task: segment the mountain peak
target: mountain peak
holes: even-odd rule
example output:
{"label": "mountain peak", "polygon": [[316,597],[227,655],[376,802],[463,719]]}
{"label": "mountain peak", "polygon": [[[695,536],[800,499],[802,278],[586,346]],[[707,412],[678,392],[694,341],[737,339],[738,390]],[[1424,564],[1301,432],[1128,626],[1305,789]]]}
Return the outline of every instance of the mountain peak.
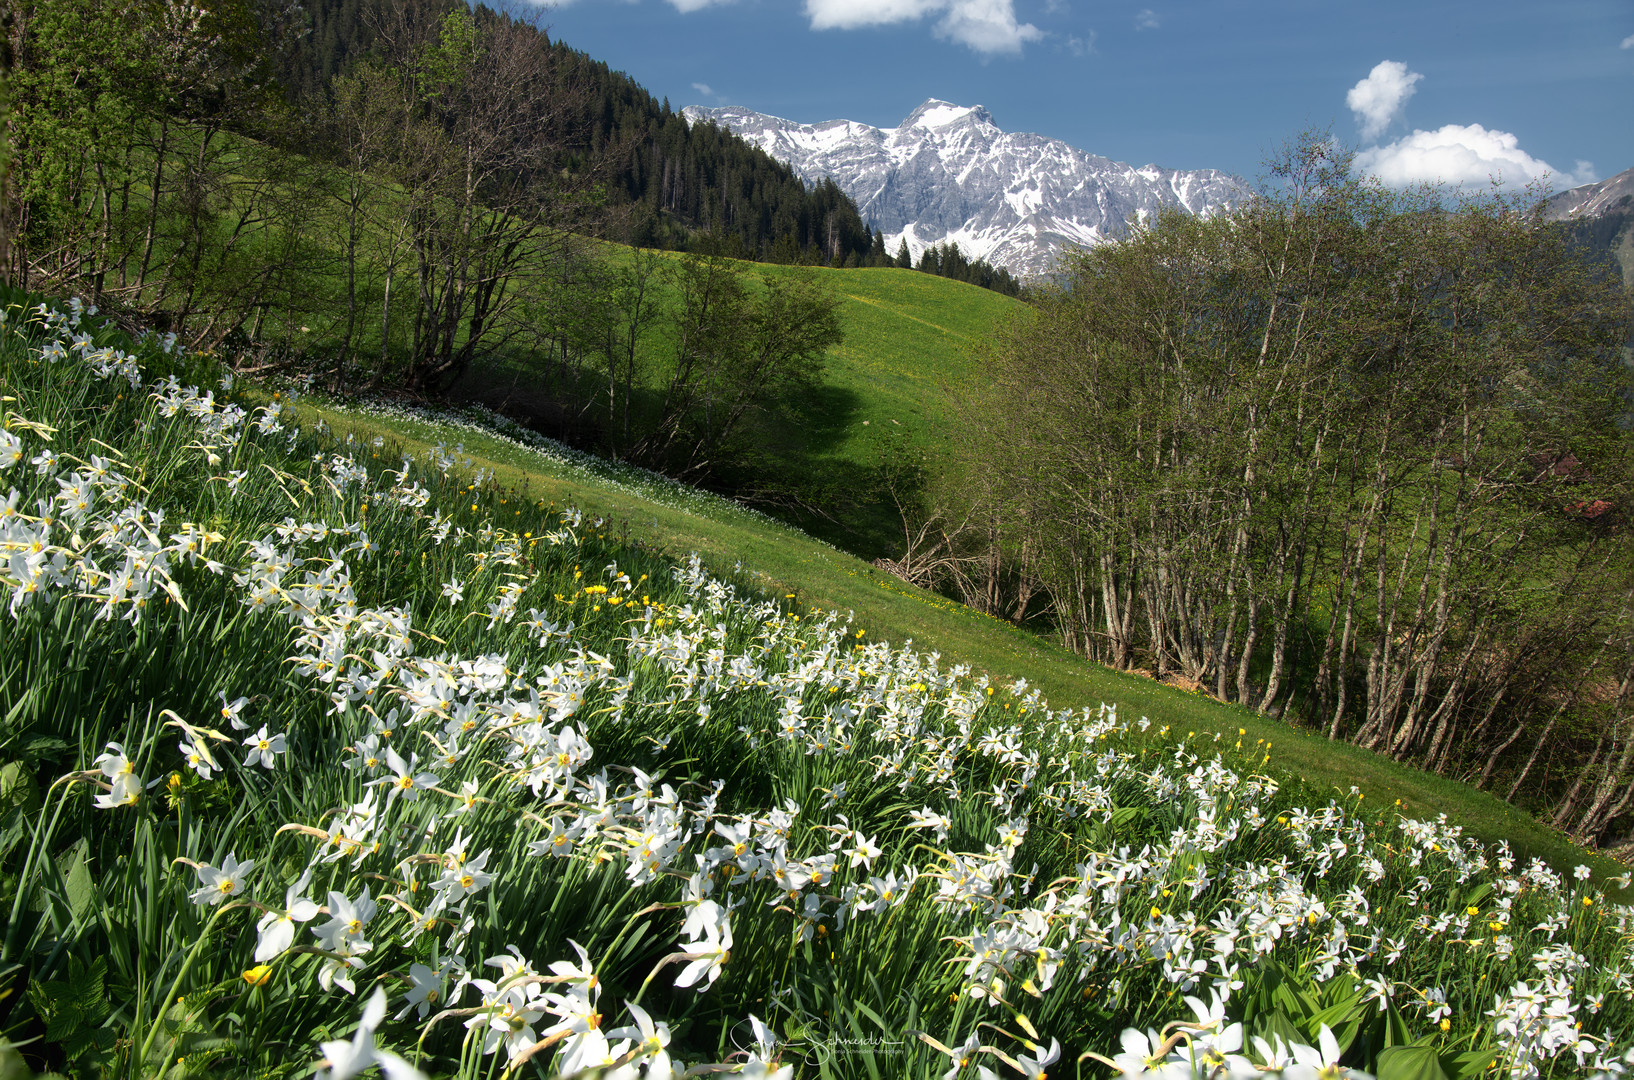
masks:
{"label": "mountain peak", "polygon": [[689,119],[712,120],[792,167],[808,183],[832,179],[858,206],[865,219],[884,234],[888,252],[904,241],[916,260],[927,246],[955,242],[968,258],[983,259],[1022,278],[1048,274],[1063,246],[1089,246],[1122,235],[1130,225],[1171,207],[1204,216],[1242,203],[1250,190],[1239,178],[1213,170],[1173,171],[1152,166],[1139,168],[1093,155],[1052,138],[1004,132],[982,106],[962,106],[931,97],[894,129],[847,121],[802,124],[737,108],[683,110]]}
{"label": "mountain peak", "polygon": [[1546,216],[1551,220],[1568,220],[1578,217],[1594,217],[1625,206],[1634,194],[1634,168],[1630,168],[1605,180],[1570,189],[1553,196],[1546,202]]}
{"label": "mountain peak", "polygon": [[996,126],[990,113],[982,106],[965,107],[934,98],[929,98],[914,110],[899,126],[899,131],[917,127],[932,129],[943,128],[968,118]]}

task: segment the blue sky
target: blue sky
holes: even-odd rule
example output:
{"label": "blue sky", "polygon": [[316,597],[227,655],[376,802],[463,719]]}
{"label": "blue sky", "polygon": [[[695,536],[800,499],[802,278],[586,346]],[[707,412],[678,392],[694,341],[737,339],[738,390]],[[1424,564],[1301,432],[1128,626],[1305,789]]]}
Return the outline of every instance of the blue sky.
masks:
{"label": "blue sky", "polygon": [[541,21],[555,37],[627,72],[671,104],[739,105],[803,122],[841,118],[892,127],[929,96],[988,108],[1005,131],[1036,131],[1117,160],[1177,168],[1220,168],[1255,179],[1268,152],[1306,126],[1331,127],[1370,170],[1397,183],[1431,177],[1480,184],[1496,170],[1512,185],[1551,167],[1556,190],[1634,167],[1634,0],[1435,0],[1348,2],[1325,0],[1130,0],[575,0],[542,8]]}

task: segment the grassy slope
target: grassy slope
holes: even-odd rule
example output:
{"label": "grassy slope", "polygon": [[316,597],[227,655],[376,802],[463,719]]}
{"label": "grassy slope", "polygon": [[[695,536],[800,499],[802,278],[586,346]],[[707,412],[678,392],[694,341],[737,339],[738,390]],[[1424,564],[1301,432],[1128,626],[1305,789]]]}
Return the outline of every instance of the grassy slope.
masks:
{"label": "grassy slope", "polygon": [[797,593],[800,605],[853,611],[870,635],[939,651],[947,663],[964,662],[996,676],[1023,676],[1043,690],[1054,708],[1115,701],[1125,718],[1145,716],[1177,730],[1219,734],[1223,744],[1264,740],[1273,744],[1267,772],[1285,782],[1304,781],[1314,803],[1356,785],[1384,814],[1399,800],[1413,817],[1443,814],[1486,842],[1507,839],[1518,853],[1539,855],[1563,871],[1585,862],[1602,878],[1622,870],[1613,861],[1573,845],[1525,814],[1481,791],[1400,765],[1348,744],[1331,742],[1245,710],[1092,664],[1059,647],[944,598],[918,590],[796,530],[705,496],[678,498],[655,485],[609,483],[537,452],[473,431],[306,404],[305,412],[322,416],[339,435],[383,436],[415,454],[438,442],[461,443],[478,468],[491,469],[500,485],[526,491],[528,498],[575,505],[677,556],[697,551],[719,569],[738,567],[768,590]]}
{"label": "grassy slope", "polygon": [[[821,394],[802,404],[804,422],[794,466],[810,477],[851,478],[870,475],[887,454],[922,460],[931,474],[939,472],[956,429],[950,391],[976,378],[975,346],[1005,319],[1024,308],[1019,300],[965,283],[900,268],[837,269],[743,263],[749,281],[810,273],[840,298],[845,343],[829,352]],[[836,520],[790,513],[800,527],[851,551],[869,555],[894,554],[901,536],[897,510],[883,499],[864,499],[864,505]],[[650,374],[667,371],[669,342],[661,334],[649,333],[643,344],[643,366]],[[528,360],[510,355],[496,364],[493,376],[505,383],[528,374]],[[607,244],[605,254],[614,265],[627,258],[630,249]],[[661,303],[676,303],[673,287],[661,279],[656,286]],[[664,260],[680,260],[680,253],[657,252]]]}
{"label": "grassy slope", "polygon": [[[825,455],[862,468],[878,465],[884,456],[922,460],[932,476],[940,473],[957,430],[952,391],[978,377],[973,349],[998,323],[1022,309],[1019,301],[979,287],[910,270],[885,268],[844,270],[817,269],[819,279],[845,300],[840,312],[847,339],[830,354],[825,381],[836,393],[829,399],[849,414],[826,416],[830,439]],[[821,520],[801,520],[801,526],[849,550],[872,556],[897,553],[901,537],[899,517],[893,505],[876,501],[837,528]],[[771,267],[770,273],[787,272],[787,268]]]}
{"label": "grassy slope", "polygon": [[[929,446],[942,445],[951,437],[948,388],[972,379],[977,370],[969,352],[996,324],[1021,308],[1020,301],[967,284],[902,269],[819,270],[818,279],[846,300],[841,312],[847,341],[831,353],[827,381],[856,395],[859,405],[853,427],[834,449],[842,455],[860,457],[874,446],[861,426],[897,424]],[[769,267],[769,273],[787,272],[788,268]]]}

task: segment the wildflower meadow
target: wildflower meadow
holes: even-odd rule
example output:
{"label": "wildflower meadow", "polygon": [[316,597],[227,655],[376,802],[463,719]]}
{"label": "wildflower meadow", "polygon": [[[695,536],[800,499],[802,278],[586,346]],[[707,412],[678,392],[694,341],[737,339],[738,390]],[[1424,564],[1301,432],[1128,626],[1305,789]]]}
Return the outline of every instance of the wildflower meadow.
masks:
{"label": "wildflower meadow", "polygon": [[0,331],[0,804],[1,1068],[93,1076],[459,1076],[1008,1078],[1129,1076],[1443,1079],[1626,1074],[1634,1065],[1634,915],[1587,880],[1463,839],[1458,828],[1280,777],[1269,746],[1189,734],[1114,706],[1059,712],[1021,679],[997,683],[949,658],[870,639],[843,613],[806,608],[616,537],[601,523],[494,486],[444,446],[419,459],[292,424],[283,396],[228,380],[211,360],[105,328],[77,302],[59,310],[34,298],[6,307]]}

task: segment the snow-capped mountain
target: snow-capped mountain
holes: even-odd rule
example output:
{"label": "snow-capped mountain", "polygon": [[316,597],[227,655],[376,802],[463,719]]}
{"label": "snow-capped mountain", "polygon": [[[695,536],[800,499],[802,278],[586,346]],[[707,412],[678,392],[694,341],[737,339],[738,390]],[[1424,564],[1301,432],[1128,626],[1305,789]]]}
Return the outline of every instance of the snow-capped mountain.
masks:
{"label": "snow-capped mountain", "polygon": [[1613,211],[1634,209],[1634,168],[1630,168],[1606,180],[1570,189],[1555,195],[1547,200],[1545,214],[1551,220],[1570,220],[1576,218],[1601,216]]}
{"label": "snow-capped mountain", "polygon": [[966,255],[1004,266],[1020,277],[1046,273],[1060,244],[1091,245],[1120,235],[1128,224],[1171,206],[1202,215],[1242,203],[1250,191],[1240,178],[1215,170],[1177,171],[1150,165],[1138,168],[1085,152],[1051,137],[1003,132],[983,107],[962,107],[931,98],[893,129],[840,120],[810,126],[736,107],[684,109],[689,121],[711,120],[791,166],[808,183],[829,177],[856,202],[864,218],[886,234],[888,251],[894,253],[903,237],[916,259],[926,246],[954,240]]}

